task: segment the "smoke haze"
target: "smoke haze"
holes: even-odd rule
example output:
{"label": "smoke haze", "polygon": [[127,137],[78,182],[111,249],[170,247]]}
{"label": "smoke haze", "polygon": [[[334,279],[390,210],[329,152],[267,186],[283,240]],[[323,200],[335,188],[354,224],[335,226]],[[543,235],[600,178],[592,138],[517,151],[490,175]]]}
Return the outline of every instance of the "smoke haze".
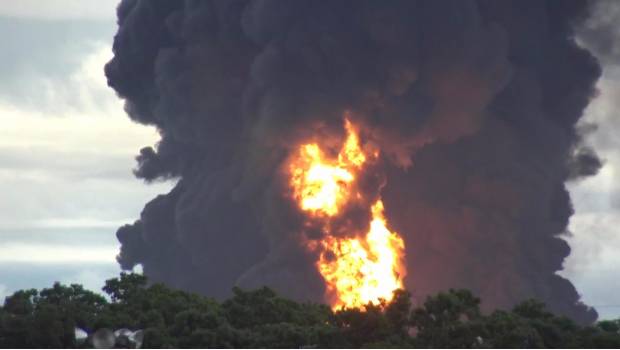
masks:
{"label": "smoke haze", "polygon": [[602,164],[594,151],[581,145],[582,136],[576,125],[595,92],[594,86],[601,73],[596,57],[575,43],[575,28],[588,18],[588,5],[580,1],[463,0],[453,1],[309,1],[264,0],[162,1],[123,0],[118,7],[118,31],[114,41],[114,57],[105,67],[108,84],[124,99],[127,113],[136,122],[157,126],[162,138],[156,149],[141,149],[135,175],[145,180],[178,179],[174,190],[147,203],[139,220],[118,230],[117,236],[122,245],[118,260],[124,270],[141,263],[145,274],[153,281],[222,298],[229,294],[232,286],[253,287],[269,285],[288,297],[323,301],[325,286],[314,265],[316,259],[303,248],[299,236],[303,230],[299,210],[287,195],[283,166],[291,153],[307,140],[319,140],[329,147],[337,148],[343,137],[343,115],[346,111],[360,128],[365,142],[382,150],[381,166],[372,173],[384,200],[387,219],[405,241],[407,272],[405,285],[418,298],[448,288],[469,288],[481,297],[485,308],[506,308],[531,296],[545,301],[552,310],[585,323],[596,320],[596,311],[582,304],[572,283],[556,274],[571,249],[562,238],[573,210],[565,182],[595,174]]}

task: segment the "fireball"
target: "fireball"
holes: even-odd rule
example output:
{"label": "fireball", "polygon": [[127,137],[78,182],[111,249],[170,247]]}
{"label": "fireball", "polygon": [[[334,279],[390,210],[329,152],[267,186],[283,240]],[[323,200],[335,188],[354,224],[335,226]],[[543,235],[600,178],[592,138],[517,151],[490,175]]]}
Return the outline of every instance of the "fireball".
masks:
{"label": "fireball", "polygon": [[302,144],[290,163],[290,183],[294,199],[308,220],[322,223],[324,237],[318,242],[312,242],[307,247],[319,250],[316,266],[326,283],[327,296],[333,309],[360,307],[372,303],[391,300],[393,291],[403,287],[402,281],[406,273],[403,261],[404,255],[404,242],[398,234],[389,230],[385,216],[383,203],[380,199],[373,203],[369,203],[367,209],[371,215],[368,232],[351,232],[345,237],[330,235],[332,221],[340,216],[344,207],[351,202],[362,197],[355,187],[357,178],[364,170],[364,166],[367,162],[376,160],[378,153],[366,154],[361,147],[357,128],[345,117],[345,128],[347,136],[337,157],[333,159],[328,158],[317,143]]}

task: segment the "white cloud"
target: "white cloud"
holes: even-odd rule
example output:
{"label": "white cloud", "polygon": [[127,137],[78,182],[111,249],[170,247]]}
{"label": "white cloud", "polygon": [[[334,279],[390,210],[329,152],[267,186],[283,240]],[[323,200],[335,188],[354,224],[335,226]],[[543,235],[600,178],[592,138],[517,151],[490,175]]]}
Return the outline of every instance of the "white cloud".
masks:
{"label": "white cloud", "polygon": [[0,16],[24,18],[32,18],[50,20],[75,19],[106,20],[115,19],[115,9],[120,0],[4,0],[0,2]]}
{"label": "white cloud", "polygon": [[620,237],[618,237],[617,228],[620,227],[620,216],[612,212],[604,212],[602,213],[581,213],[571,218],[570,227],[575,234],[568,239],[572,247],[572,253],[570,257],[566,262],[565,267],[565,272],[576,275],[586,274],[594,270],[604,270],[620,266]]}
{"label": "white cloud", "polygon": [[[51,110],[35,110],[6,102],[0,104],[0,190],[2,196],[0,203],[0,267],[5,267],[0,273],[3,283],[0,287],[0,298],[18,289],[48,287],[56,280],[66,283],[81,283],[87,288],[98,291],[106,279],[114,277],[120,270],[115,260],[119,247],[113,234],[120,225],[133,221],[138,217],[144,203],[158,194],[169,190],[171,183],[146,185],[134,177],[130,170],[135,166],[134,156],[141,147],[154,144],[160,137],[155,129],[132,123],[124,112],[122,103],[107,86],[102,67],[112,56],[109,44],[94,43],[74,71],[63,79],[39,76],[31,83],[34,89],[44,90],[46,104],[55,107]],[[23,271],[14,274],[10,271]]]}
{"label": "white cloud", "polygon": [[168,191],[172,184],[162,183],[147,186],[133,177],[131,170],[135,165],[134,158],[139,149],[147,145],[153,145],[159,137],[155,129],[134,123],[126,116],[121,102],[106,84],[102,68],[112,55],[109,45],[92,45],[92,52],[88,53],[80,66],[63,81],[42,80],[56,87],[50,98],[58,108],[58,113],[25,110],[13,105],[0,104],[0,165],[0,192],[3,198],[0,202],[0,229],[54,226],[62,225],[91,227],[109,224],[111,233],[118,224],[137,217],[144,203],[157,194]]}
{"label": "white cloud", "polygon": [[88,151],[108,154],[113,153],[135,153],[140,146],[152,144],[159,138],[154,128],[135,124],[129,119],[123,109],[123,103],[108,86],[103,71],[103,66],[113,56],[109,45],[101,43],[93,43],[91,52],[87,53],[82,63],[72,74],[61,81],[45,77],[32,82],[33,89],[44,90],[48,99],[55,108],[55,112],[43,111],[34,111],[7,104],[0,104],[0,124],[4,126],[0,130],[0,146],[6,146],[30,148],[39,146],[59,150],[66,150],[83,152]]}
{"label": "white cloud", "polygon": [[576,214],[571,218],[569,229],[572,235],[567,238],[572,250],[570,256],[566,259],[563,274],[574,283],[586,303],[593,305],[601,305],[599,312],[603,318],[620,317],[620,308],[612,308],[605,305],[620,305],[620,296],[615,291],[620,285],[615,281],[620,281],[620,271],[617,267],[620,263],[620,209],[614,202],[614,198],[620,198],[620,142],[617,135],[620,128],[620,118],[616,115],[620,109],[620,84],[617,79],[620,75],[620,66],[609,65],[604,67],[604,74],[598,85],[600,95],[590,104],[585,113],[584,122],[598,124],[599,128],[586,138],[586,142],[593,147],[605,162],[600,172],[595,176],[569,185]]}
{"label": "white cloud", "polygon": [[[169,191],[171,183],[146,185],[134,177],[130,170],[135,166],[134,156],[141,147],[155,144],[160,137],[154,128],[136,124],[129,120],[123,109],[123,103],[107,85],[102,66],[112,57],[110,42],[100,42],[108,22],[97,22],[98,29],[93,35],[79,36],[71,30],[89,31],[91,21],[73,26],[71,19],[112,19],[117,1],[83,0],[70,1],[36,0],[0,1],[0,15],[35,19],[23,21],[10,21],[6,28],[18,28],[20,36],[13,43],[37,41],[35,47],[43,47],[45,59],[35,60],[17,55],[8,60],[4,70],[15,73],[17,80],[25,85],[23,89],[15,89],[9,84],[0,97],[0,240],[0,298],[18,289],[50,287],[54,281],[83,284],[87,288],[98,291],[106,279],[115,277],[120,269],[115,260],[119,245],[113,233],[119,226],[137,219],[144,203],[158,194]],[[52,44],[45,46],[40,41],[56,39]],[[40,36],[41,32],[50,32],[49,36]],[[51,19],[60,21],[40,21],[36,19]],[[109,21],[110,33],[114,22]]]}
{"label": "white cloud", "polygon": [[66,264],[101,263],[103,264],[115,262],[115,257],[119,249],[115,246],[100,246],[96,247],[90,246],[79,246],[55,244],[19,243],[3,243],[0,247],[0,263],[7,264],[31,263],[32,264],[56,264],[61,263]]}
{"label": "white cloud", "polygon": [[30,228],[62,229],[79,228],[116,228],[128,222],[133,221],[133,218],[127,218],[120,220],[105,220],[98,218],[80,217],[82,218],[71,218],[67,219],[61,218],[56,218],[44,220],[38,220],[32,221]]}
{"label": "white cloud", "polygon": [[90,51],[80,60],[80,64],[71,75],[60,80],[43,76],[32,82],[33,87],[44,92],[43,98],[54,105],[54,109],[65,113],[86,111],[94,112],[99,116],[118,111],[122,107],[122,102],[107,85],[107,81],[102,68],[114,56],[108,43],[100,42],[90,42]]}

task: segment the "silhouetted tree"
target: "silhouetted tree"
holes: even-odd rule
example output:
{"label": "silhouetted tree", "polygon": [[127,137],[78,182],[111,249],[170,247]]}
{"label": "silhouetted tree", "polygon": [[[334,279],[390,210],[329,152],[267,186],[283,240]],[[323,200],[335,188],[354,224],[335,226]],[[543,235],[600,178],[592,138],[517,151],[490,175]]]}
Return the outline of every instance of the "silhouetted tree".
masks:
{"label": "silhouetted tree", "polygon": [[122,273],[119,277],[108,280],[103,289],[111,301],[78,285],[66,286],[56,283],[50,288],[39,291],[33,289],[18,291],[6,299],[0,310],[0,348],[89,347],[90,343],[76,344],[74,337],[74,326],[92,332],[102,327],[115,328],[145,329],[144,346],[150,348],[293,348],[310,347],[333,348],[404,348],[408,347],[465,348],[555,348],[559,347],[576,348],[620,348],[620,321],[602,321],[594,325],[583,327],[564,317],[559,317],[547,311],[543,304],[534,300],[525,301],[509,311],[501,310],[485,315],[479,309],[480,300],[466,290],[452,290],[429,297],[423,304],[413,307],[410,294],[403,290],[396,290],[390,302],[383,301],[360,308],[341,309],[334,312],[326,305],[297,302],[280,297],[269,288],[247,291],[235,288],[232,297],[222,303],[210,298],[169,288],[160,284],[149,285],[143,275]]}

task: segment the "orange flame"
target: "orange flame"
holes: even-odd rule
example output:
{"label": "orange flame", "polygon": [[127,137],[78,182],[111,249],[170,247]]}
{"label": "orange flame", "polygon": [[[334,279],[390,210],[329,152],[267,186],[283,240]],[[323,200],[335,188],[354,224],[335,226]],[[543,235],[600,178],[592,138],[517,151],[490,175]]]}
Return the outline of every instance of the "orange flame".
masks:
{"label": "orange flame", "polygon": [[[372,217],[369,231],[362,237],[355,232],[350,239],[330,235],[330,219],[339,215],[343,206],[352,200],[361,198],[361,194],[354,190],[356,175],[361,172],[368,158],[361,147],[357,131],[352,123],[345,117],[345,126],[347,137],[336,160],[328,159],[316,143],[300,145],[298,156],[292,160],[290,167],[291,178],[290,182],[294,197],[302,211],[307,212],[310,219],[321,220],[325,237],[317,244],[308,244],[311,249],[320,249],[317,267],[327,284],[327,291],[334,309],[345,307],[362,307],[370,302],[377,303],[383,300],[390,301],[394,290],[403,287],[402,280],[406,272],[402,262],[404,255],[404,243],[401,237],[387,228],[387,222],[383,214],[383,204],[380,199],[369,207]],[[376,159],[378,152],[371,155]]]}

